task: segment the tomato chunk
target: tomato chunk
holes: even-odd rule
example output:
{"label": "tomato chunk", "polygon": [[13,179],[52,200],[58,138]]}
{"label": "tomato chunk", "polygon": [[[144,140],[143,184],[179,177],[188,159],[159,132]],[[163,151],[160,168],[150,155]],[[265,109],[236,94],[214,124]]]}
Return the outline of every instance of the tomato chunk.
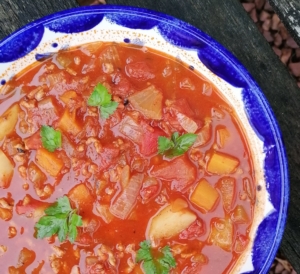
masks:
{"label": "tomato chunk", "polygon": [[154,167],[151,171],[151,175],[159,179],[165,180],[171,182],[171,189],[178,191],[184,191],[195,181],[196,177],[196,169],[194,165],[190,162],[186,156],[181,156],[169,162],[165,161],[165,162],[159,165]]}

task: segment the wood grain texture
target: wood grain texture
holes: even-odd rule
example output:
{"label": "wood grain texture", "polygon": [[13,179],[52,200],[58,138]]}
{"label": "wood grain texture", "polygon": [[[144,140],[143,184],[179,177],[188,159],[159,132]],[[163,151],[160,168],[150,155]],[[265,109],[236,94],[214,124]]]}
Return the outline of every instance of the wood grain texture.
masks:
{"label": "wood grain texture", "polygon": [[269,1],[271,5],[279,16],[282,21],[291,34],[299,46],[300,44],[300,1],[298,0],[269,0]]}
{"label": "wood grain texture", "polygon": [[[248,70],[256,81],[269,101],[282,131],[289,162],[291,196],[288,220],[282,244],[282,250],[291,262],[297,272],[300,273],[300,246],[299,242],[300,212],[300,125],[300,91],[295,82],[285,67],[274,53],[264,38],[259,32],[243,8],[239,1],[235,0],[105,0],[109,4],[116,4],[136,6],[152,9],[169,14],[185,21],[204,31],[222,44],[237,57]],[[28,22],[53,12],[76,6],[75,0],[54,1],[22,0],[2,0],[0,4],[0,39]],[[292,0],[277,0],[286,3]]]}
{"label": "wood grain texture", "polygon": [[78,5],[75,0],[74,1],[70,0],[57,1],[51,0],[47,1],[43,1],[33,0],[34,1],[26,0],[0,0],[0,40],[21,27],[35,20],[47,15],[63,10],[75,7],[79,6]]}

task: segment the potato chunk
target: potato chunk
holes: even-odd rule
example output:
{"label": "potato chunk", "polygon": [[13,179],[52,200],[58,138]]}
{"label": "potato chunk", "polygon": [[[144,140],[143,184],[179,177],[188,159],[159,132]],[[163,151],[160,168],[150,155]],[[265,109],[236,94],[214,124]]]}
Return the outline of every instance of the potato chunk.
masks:
{"label": "potato chunk", "polygon": [[217,190],[212,186],[204,179],[201,179],[194,190],[190,197],[190,201],[199,207],[205,210],[206,211],[210,211],[212,210],[219,199],[219,195]]}
{"label": "potato chunk", "polygon": [[16,104],[12,106],[7,110],[0,116],[0,141],[6,136],[13,132],[14,129],[18,120],[18,116],[20,109],[18,105]]}
{"label": "potato chunk", "polygon": [[41,148],[37,150],[36,155],[36,161],[38,165],[45,169],[45,171],[51,175],[51,176],[56,177],[64,166],[64,162],[56,156],[56,154],[50,152],[43,148]]}
{"label": "potato chunk", "polygon": [[221,175],[229,174],[234,172],[238,166],[240,161],[236,158],[230,155],[224,153],[218,152],[215,151],[211,156],[207,164],[207,171],[210,173]]}
{"label": "potato chunk", "polygon": [[211,229],[208,241],[209,244],[213,244],[220,247],[226,251],[230,252],[232,249],[234,235],[233,234],[233,225],[231,220],[229,219],[213,218],[211,221]]}
{"label": "potato chunk", "polygon": [[5,188],[9,187],[13,174],[14,167],[10,160],[9,159],[1,149],[0,150],[0,188]]}
{"label": "potato chunk", "polygon": [[158,120],[162,118],[162,104],[163,96],[161,91],[157,90],[154,86],[151,86],[147,88],[130,96],[128,99],[132,106],[137,110],[150,119],[156,119]]}
{"label": "potato chunk", "polygon": [[191,211],[187,207],[187,203],[182,199],[178,199],[158,212],[152,219],[149,228],[150,226],[147,237],[154,242],[161,239],[168,238],[172,237],[178,234],[182,231],[187,228],[196,220],[197,216]]}

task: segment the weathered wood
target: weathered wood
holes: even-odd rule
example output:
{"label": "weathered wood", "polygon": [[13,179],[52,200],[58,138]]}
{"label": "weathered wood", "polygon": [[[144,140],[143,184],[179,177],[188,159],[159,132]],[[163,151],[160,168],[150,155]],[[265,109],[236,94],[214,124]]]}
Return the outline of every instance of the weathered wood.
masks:
{"label": "weathered wood", "polygon": [[27,24],[33,21],[42,17],[58,11],[67,9],[78,6],[75,0],[57,1],[52,0],[48,1],[41,1],[33,0],[35,1],[25,0],[16,1],[14,0],[0,0],[0,40],[14,31]]}
{"label": "weathered wood", "polygon": [[[300,115],[300,91],[296,83],[265,40],[237,0],[142,0],[105,0],[109,4],[117,4],[137,6],[152,9],[172,15],[189,23],[204,31],[222,44],[238,58],[250,72],[259,85],[269,101],[282,131],[289,162],[291,195],[288,220],[282,244],[282,251],[289,259],[296,270],[300,273],[300,245],[299,241],[300,213],[300,174],[299,170],[300,164],[300,123],[298,119]],[[0,2],[0,39],[21,26],[33,20],[53,12],[76,6],[75,0],[53,1],[25,0],[7,0]],[[289,0],[276,0],[283,3],[297,2]]]}
{"label": "weathered wood", "polygon": [[298,0],[269,0],[269,1],[271,5],[279,16],[282,21],[291,34],[299,46],[300,44],[300,1]]}

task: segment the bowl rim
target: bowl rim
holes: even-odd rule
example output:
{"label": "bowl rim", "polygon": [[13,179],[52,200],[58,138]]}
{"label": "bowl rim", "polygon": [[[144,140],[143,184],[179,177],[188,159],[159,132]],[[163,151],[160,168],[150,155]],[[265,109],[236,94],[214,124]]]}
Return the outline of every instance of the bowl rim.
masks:
{"label": "bowl rim", "polygon": [[[144,8],[121,5],[99,5],[97,6],[88,6],[75,8],[61,11],[38,19],[22,27],[0,41],[0,54],[3,46],[9,42],[11,42],[26,31],[34,31],[37,27],[46,25],[57,20],[79,15],[107,14],[108,13],[120,14],[125,13],[129,14],[136,13],[141,16],[144,16],[152,20],[164,22],[166,21],[175,28],[179,28],[193,35],[218,52],[222,58],[228,62],[227,64],[240,72],[243,79],[255,94],[259,103],[263,110],[270,128],[272,132],[271,133],[274,138],[279,164],[281,179],[281,198],[280,202],[276,228],[273,243],[269,250],[268,258],[264,258],[263,262],[259,264],[259,270],[254,269],[254,272],[248,273],[266,273],[269,269],[279,246],[282,238],[287,217],[289,198],[289,181],[287,157],[284,145],[282,139],[282,135],[277,121],[270,105],[262,91],[245,67],[240,62],[237,58],[218,42],[199,29],[186,22],[164,13]],[[254,242],[253,250],[258,243]],[[213,69],[209,68],[216,74],[218,74]],[[259,225],[258,230],[261,229]],[[28,52],[23,55],[28,54]]]}

